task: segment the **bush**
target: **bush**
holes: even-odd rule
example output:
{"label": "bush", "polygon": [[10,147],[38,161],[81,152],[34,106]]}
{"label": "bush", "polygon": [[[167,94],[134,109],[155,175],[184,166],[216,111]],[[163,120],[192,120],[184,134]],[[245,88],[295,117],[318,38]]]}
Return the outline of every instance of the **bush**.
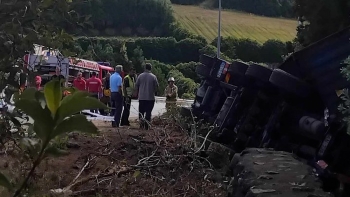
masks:
{"label": "bush", "polygon": [[186,5],[197,5],[203,2],[205,0],[171,0],[171,2],[175,4]]}
{"label": "bush", "polygon": [[[221,52],[227,56],[232,59],[239,59],[248,62],[248,61],[266,63],[279,63],[283,62],[283,56],[287,55],[293,47],[291,42],[284,43],[278,40],[270,40],[266,41],[263,45],[260,44],[254,40],[248,39],[239,39],[231,37],[221,38]],[[212,46],[216,46],[217,38],[211,44]]]}
{"label": "bush", "polygon": [[[198,62],[200,54],[199,50],[204,47],[207,43],[200,39],[189,38],[182,40],[178,41],[172,37],[153,37],[129,39],[121,38],[110,38],[94,37],[90,38],[86,37],[80,37],[75,40],[76,46],[71,46],[71,48],[79,49],[80,52],[84,51],[88,51],[89,45],[94,45],[94,49],[99,45],[103,48],[108,45],[113,49],[115,56],[120,50],[124,43],[127,50],[129,58],[136,52],[134,50],[138,48],[143,51],[144,58],[157,60],[164,63],[175,64],[183,62],[188,62],[193,61]],[[101,59],[105,57],[95,57],[92,59]]]}
{"label": "bush", "polygon": [[189,78],[194,80],[194,82],[199,83],[200,83],[201,80],[200,79],[195,71],[197,66],[201,64],[198,62],[189,62],[187,63],[182,63],[178,64],[175,66],[176,70],[180,71],[184,76],[184,77]]}

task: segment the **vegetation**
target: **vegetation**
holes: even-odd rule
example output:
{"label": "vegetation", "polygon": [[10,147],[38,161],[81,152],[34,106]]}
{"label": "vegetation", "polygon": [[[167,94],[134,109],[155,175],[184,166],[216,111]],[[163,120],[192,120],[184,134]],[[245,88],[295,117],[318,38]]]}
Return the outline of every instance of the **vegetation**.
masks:
{"label": "vegetation", "polygon": [[[133,36],[137,35],[142,36],[162,36],[171,34],[170,29],[170,25],[175,21],[172,12],[171,5],[169,0],[142,0],[144,1],[132,0],[90,0],[82,4],[75,6],[74,9],[81,15],[88,16],[90,22],[93,28],[86,28],[85,31],[78,34],[81,35],[108,36]],[[69,29],[69,32],[76,33],[73,29]]]}
{"label": "vegetation", "polygon": [[302,0],[295,0],[295,7],[296,13],[299,18],[300,25],[298,27],[298,31],[297,38],[298,42],[305,46],[306,46],[325,37],[342,29],[350,25],[350,19],[348,16],[348,10],[350,9],[350,5],[348,0],[337,0],[331,1],[323,0],[319,1],[313,0],[306,1]]}
{"label": "vegetation", "polygon": [[[268,16],[273,17],[293,17],[294,15],[293,8],[292,8],[294,1],[292,0],[226,0],[221,2],[224,9],[229,9],[241,11],[251,13],[258,15]],[[218,1],[214,0],[171,0],[172,3],[184,5],[198,5],[200,4],[208,8],[218,8]]]}
{"label": "vegetation", "polygon": [[[222,11],[222,37],[232,36],[236,38],[247,38],[255,40],[260,43],[262,43],[270,39],[275,39],[283,41],[290,41],[295,38],[296,34],[297,21],[285,19],[263,17],[239,12],[227,11]],[[216,38],[217,34],[218,14],[216,10],[207,10],[197,6],[193,6],[173,5],[175,17],[182,27],[197,35],[201,35],[209,42]]]}
{"label": "vegetation", "polygon": [[[278,40],[269,40],[262,44],[262,45],[257,42],[253,40],[247,39],[238,39],[230,37],[222,38],[221,42],[222,42],[221,52],[231,59],[239,59],[243,61],[249,62],[250,61],[264,63],[281,63],[283,60],[283,56],[287,55],[288,53],[293,52],[288,46],[292,44],[290,42],[284,43]],[[211,44],[215,46],[217,41],[215,39]]]}

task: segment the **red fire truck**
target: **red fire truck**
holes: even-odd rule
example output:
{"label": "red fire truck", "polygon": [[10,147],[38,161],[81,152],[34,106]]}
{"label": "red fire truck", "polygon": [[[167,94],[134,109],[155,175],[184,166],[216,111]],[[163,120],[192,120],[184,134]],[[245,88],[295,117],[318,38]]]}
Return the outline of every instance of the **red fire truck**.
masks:
{"label": "red fire truck", "polygon": [[58,51],[52,50],[43,50],[43,46],[35,46],[35,50],[34,54],[29,54],[25,55],[24,60],[24,71],[35,71],[39,73],[42,79],[41,85],[43,85],[51,79],[52,75],[56,74],[56,67],[60,67],[61,73],[59,73],[69,80],[66,81],[66,86],[69,86],[71,84],[78,72],[82,72],[84,78],[89,78],[92,72],[96,72],[98,78],[103,79],[108,72],[112,72],[114,70],[109,63],[103,62],[104,65],[99,64],[98,62],[77,58],[66,58],[61,56]]}

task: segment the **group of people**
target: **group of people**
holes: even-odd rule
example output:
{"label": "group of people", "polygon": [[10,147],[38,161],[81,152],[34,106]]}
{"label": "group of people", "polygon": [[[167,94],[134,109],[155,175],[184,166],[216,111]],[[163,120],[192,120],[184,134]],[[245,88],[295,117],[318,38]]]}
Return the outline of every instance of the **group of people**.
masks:
{"label": "group of people", "polygon": [[[92,96],[101,100],[101,101],[112,108],[110,115],[115,117],[111,127],[130,126],[129,119],[132,99],[139,99],[139,110],[140,127],[147,130],[150,128],[151,116],[155,102],[155,96],[159,87],[157,77],[152,72],[152,65],[148,62],[145,66],[144,72],[137,76],[134,69],[130,69],[128,74],[123,79],[122,77],[123,67],[120,65],[116,66],[114,73],[107,73],[106,77],[101,81],[100,79],[96,77],[96,73],[92,73],[92,77],[86,80],[82,77],[82,73],[79,72],[73,82],[74,87],[82,91],[88,91]],[[167,109],[176,105],[176,102],[178,94],[178,89],[174,83],[175,81],[173,77],[170,77],[168,81],[168,85],[165,90],[165,94],[167,102],[166,105]],[[99,111],[101,115],[107,115],[101,108]]]}

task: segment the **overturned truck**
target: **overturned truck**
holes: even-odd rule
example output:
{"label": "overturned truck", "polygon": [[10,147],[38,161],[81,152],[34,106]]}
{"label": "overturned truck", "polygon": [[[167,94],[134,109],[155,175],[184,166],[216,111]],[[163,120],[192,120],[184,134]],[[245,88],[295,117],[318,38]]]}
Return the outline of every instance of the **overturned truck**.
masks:
{"label": "overturned truck", "polygon": [[[244,161],[239,162],[237,153],[243,153],[253,149],[262,152],[267,150],[288,153],[292,153],[313,169],[315,173],[322,182],[322,186],[325,195],[350,196],[350,137],[347,133],[347,128],[338,109],[340,103],[339,90],[350,87],[350,83],[345,79],[340,71],[343,62],[350,54],[350,28],[347,28],[305,48],[289,56],[276,70],[257,64],[248,64],[237,60],[230,63],[218,58],[202,55],[200,59],[201,65],[195,69],[202,80],[191,109],[193,116],[214,126],[214,130],[210,132],[209,138],[213,141],[225,146],[236,153],[232,160],[233,166]],[[283,194],[278,192],[264,195],[260,194],[254,196],[304,196],[293,193]],[[238,196],[253,195],[251,186]],[[306,192],[308,196],[323,196],[323,194],[314,194],[312,189]],[[236,177],[243,173],[235,173]]]}

